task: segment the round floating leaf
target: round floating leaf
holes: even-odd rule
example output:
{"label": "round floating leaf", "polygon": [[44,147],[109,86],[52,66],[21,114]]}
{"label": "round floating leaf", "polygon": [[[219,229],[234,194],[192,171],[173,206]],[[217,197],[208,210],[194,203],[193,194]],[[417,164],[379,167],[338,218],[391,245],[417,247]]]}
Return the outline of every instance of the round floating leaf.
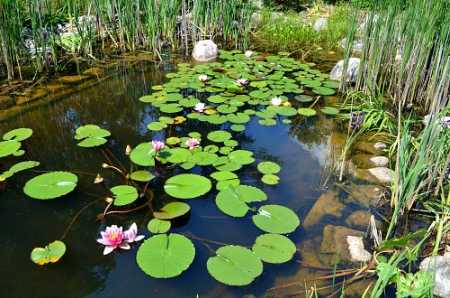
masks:
{"label": "round floating leaf", "polygon": [[75,140],[83,140],[76,145],[87,148],[99,146],[104,144],[107,142],[106,137],[108,137],[112,134],[108,130],[100,128],[99,126],[90,124],[79,127],[76,131]]}
{"label": "round floating leaf", "polygon": [[180,143],[180,138],[176,137],[170,137],[166,139],[166,143],[169,145],[176,145]]}
{"label": "round floating leaf", "polygon": [[22,161],[24,162],[19,162],[13,165],[11,168],[0,175],[0,179],[2,178],[7,179],[19,172],[32,168],[36,167],[40,165],[40,163],[36,161]]}
{"label": "round floating leaf", "polygon": [[131,161],[136,164],[142,166],[154,166],[155,164],[155,159],[154,161],[155,153],[153,150],[152,145],[151,143],[141,143],[135,148],[131,151],[130,156]]}
{"label": "round floating leaf", "polygon": [[13,140],[9,140],[11,141],[1,141],[0,144],[0,158],[5,157],[10,155],[14,155],[20,149],[21,145],[21,143],[17,141]]}
{"label": "round floating leaf", "polygon": [[262,230],[269,233],[281,234],[285,234],[289,233],[294,232],[299,225],[300,225],[300,221],[298,217],[295,212],[288,208],[280,205],[266,205],[259,208],[258,213],[252,217],[252,219],[256,226]]}
{"label": "round floating leaf", "polygon": [[208,134],[207,137],[211,141],[220,143],[230,139],[232,137],[231,133],[221,130],[217,130],[219,131],[214,131]]}
{"label": "round floating leaf", "polygon": [[249,209],[248,203],[254,202],[258,202],[262,201],[267,200],[267,196],[264,192],[257,188],[252,186],[244,185],[237,186],[229,186],[223,189],[217,194],[215,202],[217,206],[221,211],[230,216],[235,217],[242,217],[246,215]]}
{"label": "round floating leaf", "polygon": [[189,160],[191,156],[191,152],[188,149],[184,148],[173,148],[168,150],[169,156],[167,157],[167,161],[169,161],[171,163],[183,163]]}
{"label": "round floating leaf", "polygon": [[314,87],[311,91],[319,95],[326,96],[334,95],[335,94],[335,90],[331,88],[325,87]]}
{"label": "round floating leaf", "polygon": [[172,202],[167,204],[160,210],[154,212],[154,217],[160,219],[166,220],[176,218],[182,216],[186,214],[190,211],[190,207],[187,203],[181,202]]}
{"label": "round floating leaf", "polygon": [[172,233],[168,235],[164,234],[155,235],[145,241],[139,248],[137,252],[136,259],[138,266],[148,275],[155,278],[170,278],[178,276],[184,271],[189,268],[193,261],[195,256],[195,248],[191,240],[182,235]]}
{"label": "round floating leaf", "polygon": [[336,116],[335,115],[339,114],[339,110],[333,107],[327,106],[320,109],[320,111],[324,114],[332,116]]}
{"label": "round floating leaf", "polygon": [[236,132],[241,132],[245,130],[245,126],[244,125],[234,124],[232,125],[231,125],[230,129]]}
{"label": "round floating leaf", "polygon": [[288,238],[282,235],[276,234],[263,234],[258,237],[255,242],[252,248],[253,252],[263,261],[267,263],[278,264],[284,263],[290,261],[293,257],[297,249],[294,243]]}
{"label": "round floating leaf", "polygon": [[213,164],[217,159],[219,157],[214,153],[207,152],[197,151],[192,156],[189,161],[201,166],[205,166]]}
{"label": "round floating leaf", "polygon": [[113,193],[115,199],[114,201],[114,205],[117,206],[122,206],[127,205],[136,201],[138,197],[138,193],[135,187],[127,185],[120,185],[118,186],[113,187],[109,190]]}
{"label": "round floating leaf", "polygon": [[263,161],[265,162],[260,162],[257,166],[258,171],[263,174],[274,174],[278,173],[281,169],[281,168],[277,163],[269,161]]}
{"label": "round floating leaf", "polygon": [[269,185],[274,185],[278,184],[280,179],[277,175],[269,174],[265,174],[261,179],[262,182]]}
{"label": "round floating leaf", "polygon": [[173,197],[181,199],[190,199],[202,196],[203,195],[210,191],[211,187],[212,187],[211,182],[208,178],[195,174],[182,174],[169,178],[164,185],[164,189],[166,193]]}
{"label": "round floating leaf", "polygon": [[130,179],[140,182],[148,182],[152,180],[155,176],[148,171],[144,170],[138,170],[140,171],[136,171],[130,174]]}
{"label": "round floating leaf", "polygon": [[43,248],[41,247],[37,247],[32,250],[30,257],[33,262],[39,265],[45,265],[45,264],[58,262],[66,252],[66,245],[61,241],[57,240],[49,244]]}
{"label": "round floating leaf", "polygon": [[157,234],[161,233],[165,233],[169,230],[171,226],[171,222],[169,221],[163,220],[156,218],[154,218],[150,220],[147,226],[148,230],[152,233]]}
{"label": "round floating leaf", "polygon": [[68,172],[58,171],[56,172],[51,172],[39,175],[35,177],[30,180],[25,184],[24,189],[25,194],[32,198],[44,200],[57,198],[67,194],[73,191],[77,184],[78,180],[77,176]]}
{"label": "round floating leaf", "polygon": [[298,111],[299,114],[303,116],[310,117],[316,115],[316,111],[314,109],[310,108],[299,108]]}
{"label": "round floating leaf", "polygon": [[284,107],[280,107],[277,111],[278,114],[284,116],[288,117],[293,116],[297,114],[297,110],[295,108],[286,106],[287,107],[283,106]]}
{"label": "round floating leaf", "polygon": [[107,141],[108,140],[104,138],[90,137],[91,138],[87,138],[77,144],[77,145],[81,147],[88,148],[100,146],[106,143]]}
{"label": "round floating leaf", "polygon": [[231,152],[228,156],[231,162],[240,163],[238,164],[247,165],[252,163],[255,161],[253,157],[253,152],[246,150],[238,150]]}
{"label": "round floating leaf", "polygon": [[295,96],[295,99],[300,102],[306,103],[314,101],[314,98],[310,96],[306,95],[297,95],[299,96]]}
{"label": "round floating leaf", "polygon": [[147,128],[152,131],[158,131],[162,130],[167,127],[167,124],[160,122],[155,121],[157,122],[152,122],[147,125]]}
{"label": "round floating leaf", "polygon": [[33,130],[29,128],[19,128],[12,130],[4,134],[3,137],[4,140],[12,140],[20,142],[25,140],[32,136],[33,132]]}
{"label": "round floating leaf", "polygon": [[166,113],[177,113],[183,110],[183,107],[178,104],[174,103],[170,103],[172,104],[164,104],[160,107],[160,111]]}
{"label": "round floating leaf", "polygon": [[218,281],[227,285],[236,286],[244,286],[249,284],[263,272],[263,265],[260,259],[250,250],[241,246],[230,245],[221,247],[216,251],[216,256],[208,258],[207,267],[209,274]]}

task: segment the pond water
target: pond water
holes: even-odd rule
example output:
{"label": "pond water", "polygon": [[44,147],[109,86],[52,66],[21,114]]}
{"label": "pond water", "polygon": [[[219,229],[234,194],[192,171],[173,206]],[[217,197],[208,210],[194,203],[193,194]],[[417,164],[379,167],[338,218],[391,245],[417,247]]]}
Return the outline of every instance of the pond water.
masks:
{"label": "pond water", "polygon": [[[0,133],[19,127],[28,127],[34,130],[33,136],[25,142],[26,156],[22,159],[41,161],[41,167],[20,174],[9,180],[5,191],[1,195],[0,214],[2,229],[0,280],[0,297],[198,297],[284,297],[291,294],[301,296],[302,278],[308,279],[316,273],[329,274],[327,270],[319,271],[304,264],[307,253],[300,250],[310,248],[312,252],[319,249],[309,242],[321,235],[325,224],[344,225],[345,218],[327,217],[306,229],[302,226],[288,236],[299,248],[292,261],[279,265],[264,264],[264,272],[250,285],[243,287],[232,287],[221,284],[211,277],[206,270],[206,261],[219,246],[214,241],[251,247],[256,237],[263,233],[253,224],[250,214],[243,218],[231,218],[219,211],[214,202],[215,190],[200,199],[189,200],[191,211],[188,217],[175,223],[170,232],[191,236],[197,252],[194,262],[180,277],[169,279],[155,279],[144,274],[136,264],[137,244],[129,251],[122,251],[103,256],[101,247],[96,241],[101,230],[112,224],[127,226],[133,222],[137,223],[140,232],[150,237],[146,227],[150,212],[146,209],[131,214],[107,216],[103,223],[95,219],[105,208],[105,201],[100,201],[84,211],[73,225],[64,239],[68,249],[61,261],[44,267],[38,266],[30,261],[30,252],[33,247],[40,246],[60,238],[76,213],[88,203],[109,194],[104,186],[92,184],[96,174],[101,173],[108,188],[121,183],[119,178],[111,171],[101,167],[102,162],[108,162],[101,150],[80,148],[74,139],[75,130],[81,125],[93,123],[109,130],[112,134],[104,150],[110,151],[125,165],[130,164],[124,152],[126,146],[164,137],[164,132],[150,132],[146,126],[159,118],[159,112],[149,105],[137,100],[140,96],[150,93],[151,87],[165,82],[164,74],[176,70],[172,64],[145,64],[132,68],[124,68],[116,75],[106,81],[60,100],[23,113],[1,124]],[[253,185],[265,191],[269,198],[268,203],[287,206],[297,213],[302,222],[320,195],[329,191],[333,180],[329,169],[333,135],[338,133],[338,123],[331,117],[320,114],[312,119],[296,115],[290,124],[279,123],[274,126],[261,126],[255,117],[248,123],[245,131],[233,137],[240,142],[240,148],[253,151],[257,162],[239,171],[242,184]],[[76,191],[58,200],[43,201],[30,199],[21,190],[27,180],[43,171],[65,170],[76,173],[80,179]],[[280,183],[274,186],[261,183],[261,175],[256,169],[256,164],[263,160],[274,160],[281,166]],[[179,127],[176,134],[185,135],[190,131],[209,132],[218,127],[194,121]],[[155,188],[155,201],[164,202],[168,197],[161,189],[162,178],[158,178],[150,184]],[[271,289],[295,281],[301,282],[297,288]],[[353,203],[344,208],[344,215],[361,208]]]}

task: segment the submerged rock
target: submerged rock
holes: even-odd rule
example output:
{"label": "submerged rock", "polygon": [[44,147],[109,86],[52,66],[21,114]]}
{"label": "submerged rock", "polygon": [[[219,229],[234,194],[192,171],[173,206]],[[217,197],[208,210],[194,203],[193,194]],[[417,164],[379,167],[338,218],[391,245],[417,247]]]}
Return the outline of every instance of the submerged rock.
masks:
{"label": "submerged rock", "polygon": [[393,182],[394,178],[394,171],[386,167],[378,167],[367,169],[359,169],[350,167],[350,173],[354,178],[372,183],[382,185],[389,185]]}
{"label": "submerged rock", "polygon": [[326,225],[323,231],[323,239],[320,248],[321,256],[321,260],[329,264],[335,264],[341,262],[365,262],[371,259],[371,254],[366,250],[364,248],[363,240],[364,232],[341,226]]}
{"label": "submerged rock", "polygon": [[388,165],[389,164],[389,160],[387,157],[383,156],[374,156],[366,154],[357,154],[352,157],[352,162],[359,168],[365,168],[365,169],[373,167],[384,167]]}
{"label": "submerged rock", "polygon": [[369,224],[372,214],[368,212],[363,210],[359,210],[352,213],[346,220],[346,224],[356,227],[366,229]]}
{"label": "submerged rock", "polygon": [[320,17],[315,21],[313,25],[313,29],[317,32],[324,30],[327,26],[328,25],[328,21],[327,18],[323,17]]}
{"label": "submerged rock", "polygon": [[382,188],[374,185],[358,185],[354,184],[349,193],[348,200],[352,201],[361,205],[367,208],[372,206],[376,206],[378,202],[383,198],[384,192]]}
{"label": "submerged rock", "polygon": [[[351,82],[355,82],[359,71],[360,62],[360,58],[350,58],[348,64],[347,71],[345,77],[346,77],[346,81]],[[342,79],[344,68],[344,60],[340,60],[333,68],[330,74],[330,78],[333,80],[338,80],[338,81]]]}
{"label": "submerged rock", "polygon": [[11,96],[3,95],[1,96],[0,97],[0,110],[6,109],[14,105],[15,103],[14,99]]}
{"label": "submerged rock", "polygon": [[304,221],[303,226],[306,228],[310,227],[320,222],[320,221],[324,216],[329,215],[337,217],[342,217],[342,211],[346,206],[338,200],[337,193],[333,191],[331,191],[321,195],[314,205],[308,213]]}
{"label": "submerged rock", "polygon": [[443,256],[434,256],[428,257],[423,260],[420,265],[420,270],[430,272],[434,274],[435,282],[433,293],[434,295],[445,298],[450,298],[450,252],[448,252]]}
{"label": "submerged rock", "polygon": [[217,58],[218,50],[217,45],[211,40],[201,40],[195,44],[192,54],[193,58],[198,61],[201,62],[206,62],[211,61]]}
{"label": "submerged rock", "polygon": [[376,154],[382,154],[385,149],[387,148],[387,145],[381,142],[372,143],[372,142],[361,141],[356,143],[355,143],[353,147],[354,149],[355,150],[375,155]]}

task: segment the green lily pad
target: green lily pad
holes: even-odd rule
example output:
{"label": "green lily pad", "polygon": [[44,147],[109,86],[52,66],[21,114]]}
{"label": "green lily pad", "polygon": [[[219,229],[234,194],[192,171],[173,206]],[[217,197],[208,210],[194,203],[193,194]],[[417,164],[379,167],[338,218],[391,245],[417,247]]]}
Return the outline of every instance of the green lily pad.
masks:
{"label": "green lily pad", "polygon": [[148,142],[146,143],[142,143],[137,146],[131,151],[130,156],[131,161],[136,164],[142,166],[154,166],[155,164],[155,153],[153,150],[152,144]]}
{"label": "green lily pad", "polygon": [[249,284],[263,272],[263,267],[262,263],[255,253],[245,247],[231,245],[220,247],[216,252],[216,256],[208,258],[207,267],[209,274],[218,281],[227,285],[234,286],[244,286]]}
{"label": "green lily pad", "polygon": [[155,278],[172,278],[180,275],[183,271],[187,270],[194,260],[195,254],[195,248],[192,241],[182,235],[173,233],[171,234],[162,234],[156,235],[144,241],[137,251],[136,260],[139,267],[143,271],[148,275]]}
{"label": "green lily pad", "polygon": [[217,181],[216,188],[218,191],[228,188],[229,186],[233,186],[233,187],[237,186],[241,183],[240,182],[239,178],[235,173],[227,171],[218,171],[220,172],[215,172],[210,175],[211,177]]}
{"label": "green lily pad", "polygon": [[104,144],[107,142],[107,138],[112,134],[107,130],[99,127],[98,125],[89,124],[79,127],[76,131],[75,139],[81,141],[77,145],[81,147],[88,148],[99,146]]}
{"label": "green lily pad", "polygon": [[32,250],[30,257],[33,262],[39,265],[45,265],[49,263],[56,263],[62,258],[66,251],[66,245],[62,241],[56,240],[43,248],[41,247],[37,247]]}
{"label": "green lily pad", "polygon": [[232,137],[231,133],[221,130],[217,130],[219,131],[214,131],[208,134],[207,137],[210,140],[214,142],[221,143],[225,141],[230,139]]}
{"label": "green lily pad", "polygon": [[22,161],[24,162],[19,162],[15,164],[8,170],[4,172],[0,175],[0,181],[5,179],[7,179],[11,177],[17,173],[28,169],[36,167],[40,165],[40,163],[36,161]]}
{"label": "green lily pad", "polygon": [[334,95],[337,92],[334,89],[326,87],[314,87],[311,91],[319,95],[326,96]]}
{"label": "green lily pad", "polygon": [[130,174],[130,179],[140,182],[148,182],[152,180],[155,176],[151,173],[149,171],[143,170],[138,170],[140,171],[136,171]]}
{"label": "green lily pad", "polygon": [[238,186],[229,186],[223,189],[217,194],[215,202],[218,208],[224,213],[230,216],[235,217],[244,217],[247,213],[250,208],[247,203],[255,202],[259,202],[267,200],[267,196],[264,192],[257,188],[252,186],[244,185],[240,185]]}
{"label": "green lily pad", "polygon": [[24,189],[25,194],[32,198],[41,200],[54,199],[65,195],[73,191],[77,185],[78,179],[76,175],[69,172],[58,171],[42,174],[31,179],[25,184]]}
{"label": "green lily pad", "polygon": [[308,117],[315,116],[317,112],[314,109],[310,108],[299,108],[298,111],[299,114],[303,116]]}
{"label": "green lily pad", "polygon": [[201,166],[204,166],[211,165],[217,160],[218,156],[214,153],[198,151],[194,153],[193,153],[189,161]]}
{"label": "green lily pad", "polygon": [[170,230],[171,226],[171,222],[169,221],[163,220],[156,218],[154,218],[150,220],[147,226],[148,230],[152,233],[156,234],[165,233]]}
{"label": "green lily pad", "polygon": [[113,193],[114,199],[114,205],[117,206],[124,206],[132,203],[138,199],[138,193],[135,187],[127,185],[120,185],[118,186],[113,187],[109,190]]}
{"label": "green lily pad", "polygon": [[257,166],[258,171],[263,174],[274,174],[278,173],[281,169],[281,168],[277,163],[269,161],[263,161],[265,162],[260,162]]}
{"label": "green lily pad", "polygon": [[252,248],[253,252],[263,261],[267,263],[278,264],[284,263],[290,261],[293,257],[297,250],[296,246],[290,239],[285,236],[277,234],[264,234],[259,236],[258,236]]}
{"label": "green lily pad", "polygon": [[164,185],[164,189],[166,193],[173,197],[181,199],[190,199],[199,197],[209,192],[212,186],[211,182],[208,178],[195,174],[182,174],[169,178]]}
{"label": "green lily pad", "polygon": [[8,132],[3,135],[3,139],[7,141],[9,140],[13,140],[19,142],[23,141],[27,139],[32,136],[33,132],[33,130],[29,128],[16,128],[18,129],[14,129]]}
{"label": "green lily pad", "polygon": [[253,157],[253,152],[246,150],[235,150],[228,155],[229,160],[232,162],[239,163],[237,164],[247,165],[252,163],[256,160]]}
{"label": "green lily pad", "polygon": [[162,208],[158,211],[154,211],[154,217],[159,219],[166,220],[172,219],[175,218],[180,217],[186,214],[190,211],[190,207],[187,203],[181,202],[172,202],[167,204]]}
{"label": "green lily pad", "polygon": [[152,122],[147,125],[147,128],[152,131],[159,131],[165,129],[167,126],[167,124],[161,122],[155,121],[156,122]]}
{"label": "green lily pad", "polygon": [[188,149],[184,148],[171,148],[173,149],[169,149],[168,151],[169,157],[168,155],[167,160],[168,162],[176,164],[183,163],[189,160],[192,154],[191,153]]}
{"label": "green lily pad", "polygon": [[252,219],[256,226],[262,230],[269,233],[281,234],[285,234],[290,233],[295,231],[300,224],[300,221],[298,217],[295,212],[288,208],[280,205],[266,205],[259,208],[258,213],[252,217]]}
{"label": "green lily pad", "polygon": [[314,101],[314,98],[310,96],[306,95],[297,95],[299,96],[295,96],[295,99],[300,102],[306,103]]}
{"label": "green lily pad", "polygon": [[10,141],[1,141],[0,144],[0,158],[12,155],[15,155],[16,152],[20,151],[21,143],[17,141],[13,140],[8,140]]}
{"label": "green lily pad", "polygon": [[339,114],[339,110],[336,108],[327,106],[320,109],[320,111],[324,114],[332,116],[336,116],[335,115]]}
{"label": "green lily pad", "polygon": [[277,175],[270,174],[266,174],[262,176],[261,181],[266,184],[269,185],[274,185],[278,184],[280,179]]}

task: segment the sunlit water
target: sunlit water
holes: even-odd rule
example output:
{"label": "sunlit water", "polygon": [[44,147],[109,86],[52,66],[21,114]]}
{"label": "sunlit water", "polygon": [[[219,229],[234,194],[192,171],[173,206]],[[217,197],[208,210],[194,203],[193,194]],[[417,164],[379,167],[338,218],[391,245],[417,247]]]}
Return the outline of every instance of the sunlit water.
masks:
{"label": "sunlit water", "polygon": [[[67,253],[59,263],[44,267],[40,267],[31,262],[29,256],[33,247],[40,246],[60,238],[73,216],[89,202],[109,195],[104,187],[92,183],[96,173],[103,173],[108,188],[121,182],[112,172],[101,168],[101,163],[107,161],[100,149],[80,149],[73,138],[75,129],[81,125],[91,123],[107,128],[113,134],[106,146],[125,166],[129,164],[123,153],[127,144],[133,145],[156,138],[163,139],[163,133],[152,133],[145,127],[159,116],[150,106],[138,101],[139,97],[148,93],[152,85],[162,83],[165,71],[172,71],[170,64],[156,66],[148,65],[135,68],[122,69],[116,76],[93,87],[53,103],[39,107],[0,124],[0,134],[17,127],[31,127],[34,131],[33,137],[25,142],[27,154],[22,159],[41,161],[40,171],[63,170],[76,172],[80,180],[76,191],[64,198],[48,201],[31,200],[22,193],[22,186],[30,178],[38,174],[35,170],[22,173],[8,181],[7,190],[0,194],[1,241],[0,246],[0,297],[129,297],[209,297],[278,296],[277,291],[268,290],[295,275],[301,267],[302,252],[298,252],[293,260],[283,265],[264,264],[264,273],[249,286],[239,288],[224,286],[213,279],[206,270],[206,260],[219,245],[196,239],[200,238],[250,247],[260,232],[251,221],[251,215],[238,219],[229,217],[220,212],[214,204],[215,190],[204,198],[190,200],[191,212],[188,218],[173,228],[172,232],[195,235],[196,257],[190,268],[179,277],[166,280],[150,278],[141,271],[134,260],[138,246],[129,251],[115,252],[107,256],[102,256],[102,248],[96,241],[100,232],[106,225],[117,224],[126,226],[135,221],[140,231],[148,236],[146,225],[149,219],[147,210],[124,216],[108,216],[105,222],[96,221],[96,216],[104,210],[105,203],[100,201],[82,213],[64,240],[68,247]],[[295,119],[291,125],[280,124],[270,127],[260,126],[254,118],[237,138],[242,148],[255,152],[256,162],[240,171],[241,183],[256,186],[264,190],[269,196],[267,203],[284,205],[292,209],[303,219],[315,201],[327,189],[323,185],[329,174],[326,166],[329,153],[330,134],[338,128],[333,119],[321,115],[309,120]],[[255,164],[262,160],[276,160],[282,167],[279,185],[267,186],[262,183]],[[306,232],[302,227],[289,236],[299,247],[303,240],[322,234],[323,224]],[[181,136],[192,130],[204,132],[215,130],[214,126],[187,124],[178,132]],[[164,202],[166,196],[161,190],[161,178],[151,183],[156,193],[156,201]],[[349,206],[348,213],[357,207]],[[329,223],[338,224],[334,219]]]}

